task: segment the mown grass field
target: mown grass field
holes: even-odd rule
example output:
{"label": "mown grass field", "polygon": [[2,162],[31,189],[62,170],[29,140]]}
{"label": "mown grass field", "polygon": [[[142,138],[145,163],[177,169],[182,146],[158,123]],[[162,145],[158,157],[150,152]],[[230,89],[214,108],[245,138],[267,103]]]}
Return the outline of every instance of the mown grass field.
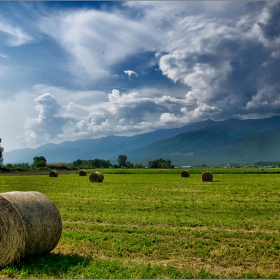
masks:
{"label": "mown grass field", "polygon": [[9,266],[0,270],[0,278],[214,278],[280,278],[280,175],[276,169],[266,174],[246,172],[239,174],[230,170],[226,173],[213,170],[214,182],[201,182],[201,173],[205,170],[189,170],[190,178],[181,178],[180,174],[181,170],[123,170],[100,170],[104,175],[104,181],[100,183],[89,183],[88,176],[84,177],[74,174],[61,174],[56,178],[51,178],[46,175],[0,175],[0,193],[16,190],[25,191],[34,190],[42,192],[54,201],[61,214],[63,222],[63,234],[57,247],[50,253],[43,256],[26,259],[18,265]]}

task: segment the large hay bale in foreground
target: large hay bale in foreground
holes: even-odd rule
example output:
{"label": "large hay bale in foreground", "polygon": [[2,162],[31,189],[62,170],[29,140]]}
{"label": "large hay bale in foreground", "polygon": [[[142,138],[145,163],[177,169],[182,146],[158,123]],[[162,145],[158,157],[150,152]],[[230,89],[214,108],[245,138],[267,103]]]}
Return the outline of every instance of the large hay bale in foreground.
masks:
{"label": "large hay bale in foreground", "polygon": [[49,177],[58,177],[58,172],[55,170],[53,170],[49,172]]}
{"label": "large hay bale in foreground", "polygon": [[182,171],[181,173],[181,177],[189,177],[190,175],[188,171]]}
{"label": "large hay bale in foreground", "polygon": [[212,182],[213,180],[213,174],[211,172],[207,171],[206,171],[204,172],[203,172],[201,176],[202,182]]}
{"label": "large hay bale in foreground", "polygon": [[79,176],[86,176],[86,174],[87,174],[85,170],[80,170],[79,172]]}
{"label": "large hay bale in foreground", "polygon": [[91,172],[89,176],[89,180],[91,183],[96,182],[102,182],[104,178],[103,174],[101,172],[95,171],[93,172]]}
{"label": "large hay bale in foreground", "polygon": [[0,193],[0,268],[20,261],[21,258],[32,255],[38,255],[49,252],[55,248],[59,241],[62,231],[62,222],[60,214],[54,203],[42,193],[33,191],[28,192],[12,191],[14,192]]}

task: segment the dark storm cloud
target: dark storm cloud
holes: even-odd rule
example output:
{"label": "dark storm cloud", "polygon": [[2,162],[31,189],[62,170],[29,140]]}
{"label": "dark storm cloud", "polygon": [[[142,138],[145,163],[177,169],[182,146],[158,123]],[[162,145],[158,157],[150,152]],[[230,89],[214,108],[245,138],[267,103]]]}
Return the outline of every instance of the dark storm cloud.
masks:
{"label": "dark storm cloud", "polygon": [[160,67],[164,75],[175,81],[179,81],[191,87],[191,91],[186,95],[186,99],[190,101],[191,105],[182,109],[191,120],[199,108],[205,108],[201,104],[206,104],[212,108],[212,116],[219,119],[237,116],[244,117],[260,114],[280,114],[279,93],[280,70],[279,65],[280,54],[279,50],[280,34],[280,2],[269,2],[264,3],[249,5],[255,8],[249,13],[240,15],[235,21],[205,17],[200,19],[196,18],[187,21],[179,27],[178,33],[185,32],[190,42],[196,42],[196,45],[189,43],[186,39],[186,44],[162,56],[160,62]]}
{"label": "dark storm cloud", "polygon": [[271,40],[279,39],[280,29],[280,20],[279,22],[280,14],[280,3],[278,2],[272,2],[274,3],[270,3],[267,7],[268,13],[267,18],[266,18],[264,23],[262,22],[258,22],[258,24],[260,27],[262,31],[265,38]]}

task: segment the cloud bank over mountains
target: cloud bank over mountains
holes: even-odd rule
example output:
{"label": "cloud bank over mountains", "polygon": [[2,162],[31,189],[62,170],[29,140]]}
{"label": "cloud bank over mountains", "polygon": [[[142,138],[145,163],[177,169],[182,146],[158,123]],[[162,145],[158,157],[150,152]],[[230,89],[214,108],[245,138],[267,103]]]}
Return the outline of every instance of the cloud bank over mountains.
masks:
{"label": "cloud bank over mountains", "polygon": [[[83,138],[94,138],[109,135],[131,135],[165,127],[178,127],[188,123],[207,119],[222,120],[234,117],[245,119],[267,117],[280,113],[280,53],[279,49],[280,37],[280,2],[202,2],[130,1],[113,3],[105,2],[82,4],[75,2],[64,5],[57,3],[0,3],[3,8],[0,12],[0,33],[3,39],[0,45],[0,82],[5,85],[0,91],[1,102],[0,106],[2,138],[9,137],[15,147],[17,142],[24,146],[36,146],[50,142],[58,142]],[[7,118],[11,119],[15,132],[8,132]],[[17,111],[17,116],[12,114],[13,109]],[[30,20],[25,19],[28,13]]]}

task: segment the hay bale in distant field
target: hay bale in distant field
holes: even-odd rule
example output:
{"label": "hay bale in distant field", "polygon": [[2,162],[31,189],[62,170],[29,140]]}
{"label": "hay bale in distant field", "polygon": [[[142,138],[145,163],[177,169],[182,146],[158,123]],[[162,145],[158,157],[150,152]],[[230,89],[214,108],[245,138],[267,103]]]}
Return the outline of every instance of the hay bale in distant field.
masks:
{"label": "hay bale in distant field", "polygon": [[189,177],[190,175],[188,171],[182,171],[181,173],[181,177]]}
{"label": "hay bale in distant field", "polygon": [[101,172],[95,171],[93,172],[91,172],[89,176],[89,180],[91,183],[96,182],[102,182],[104,178],[103,174]]}
{"label": "hay bale in distant field", "polygon": [[58,172],[55,170],[53,170],[49,172],[49,177],[58,177]]}
{"label": "hay bale in distant field", "polygon": [[79,176],[86,176],[86,174],[87,174],[85,170],[80,170],[79,172]]}
{"label": "hay bale in distant field", "polygon": [[261,171],[265,169],[264,168],[260,168]]}
{"label": "hay bale in distant field", "polygon": [[207,171],[206,171],[204,172],[203,172],[201,176],[202,182],[212,182],[213,180],[213,174],[211,172]]}
{"label": "hay bale in distant field", "polygon": [[42,193],[33,191],[28,192],[12,191],[14,192],[0,193],[0,268],[20,261],[21,258],[32,255],[38,255],[49,252],[55,248],[59,241],[62,231],[62,222],[60,214],[54,203]]}

